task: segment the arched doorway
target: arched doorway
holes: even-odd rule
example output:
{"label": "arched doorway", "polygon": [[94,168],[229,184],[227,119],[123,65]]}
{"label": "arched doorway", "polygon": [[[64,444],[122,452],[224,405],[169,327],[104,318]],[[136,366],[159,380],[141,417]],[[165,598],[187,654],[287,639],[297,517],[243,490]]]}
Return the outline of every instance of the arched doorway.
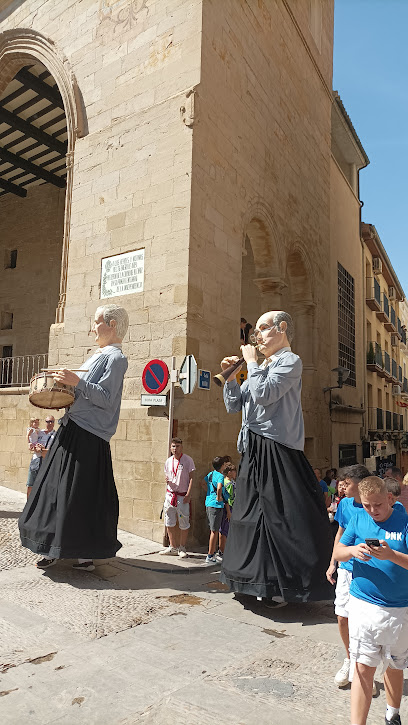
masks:
{"label": "arched doorway", "polygon": [[30,376],[43,366],[48,352],[50,329],[55,321],[62,322],[64,313],[70,220],[73,154],[75,139],[83,130],[82,115],[78,113],[78,92],[65,60],[57,53],[54,44],[43,36],[31,30],[12,30],[0,34],[0,307],[2,322],[0,333],[0,354],[2,358],[3,385],[25,385]]}
{"label": "arched doorway", "polygon": [[246,319],[254,326],[259,316],[265,311],[282,308],[282,294],[286,284],[281,275],[281,260],[282,250],[278,247],[271,217],[263,205],[257,204],[252,213],[245,228],[243,246],[243,258],[241,280],[241,316]]}

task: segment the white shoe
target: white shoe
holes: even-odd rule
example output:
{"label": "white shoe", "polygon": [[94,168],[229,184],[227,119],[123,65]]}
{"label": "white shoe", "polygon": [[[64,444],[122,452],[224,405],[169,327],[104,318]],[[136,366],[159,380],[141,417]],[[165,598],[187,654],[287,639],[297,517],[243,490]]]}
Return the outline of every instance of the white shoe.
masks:
{"label": "white shoe", "polygon": [[169,546],[159,552],[160,555],[167,556],[177,556],[178,554],[178,549],[171,546]]}
{"label": "white shoe", "polygon": [[335,684],[339,687],[346,687],[349,683],[350,659],[346,658],[344,661],[342,666],[336,674],[334,678]]}
{"label": "white shoe", "polygon": [[181,558],[188,558],[188,553],[187,555],[186,549],[184,546],[180,546],[178,550],[178,556]]}

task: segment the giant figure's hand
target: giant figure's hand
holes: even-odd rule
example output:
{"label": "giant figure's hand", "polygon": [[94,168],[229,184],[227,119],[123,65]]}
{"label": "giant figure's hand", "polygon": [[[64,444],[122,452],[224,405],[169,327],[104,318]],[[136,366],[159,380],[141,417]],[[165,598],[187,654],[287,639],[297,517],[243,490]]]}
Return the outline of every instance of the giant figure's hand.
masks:
{"label": "giant figure's hand", "polygon": [[242,354],[247,364],[251,362],[257,362],[257,352],[255,346],[248,344],[246,345],[242,345],[241,348]]}
{"label": "giant figure's hand", "polygon": [[[238,356],[232,356],[228,357],[225,357],[221,362],[221,368],[223,371],[235,363],[239,360]],[[235,380],[236,376],[240,371],[242,367],[242,365],[235,369],[233,373],[227,380],[227,382],[229,382]]]}
{"label": "giant figure's hand", "polygon": [[53,374],[53,378],[58,382],[68,385],[76,387],[80,379],[78,375],[67,369],[62,369],[57,372]]}

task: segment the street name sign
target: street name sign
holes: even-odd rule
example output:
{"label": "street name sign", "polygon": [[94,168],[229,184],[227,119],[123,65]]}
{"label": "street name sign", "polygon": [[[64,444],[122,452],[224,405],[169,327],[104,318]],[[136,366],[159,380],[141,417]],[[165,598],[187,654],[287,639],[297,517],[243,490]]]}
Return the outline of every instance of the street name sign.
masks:
{"label": "street name sign", "polygon": [[141,406],[167,406],[167,394],[159,395],[155,395],[141,394]]}
{"label": "street name sign", "polygon": [[211,381],[211,372],[209,371],[204,370],[200,369],[199,371],[198,384],[198,388],[200,389],[204,389],[208,390],[210,389]]}

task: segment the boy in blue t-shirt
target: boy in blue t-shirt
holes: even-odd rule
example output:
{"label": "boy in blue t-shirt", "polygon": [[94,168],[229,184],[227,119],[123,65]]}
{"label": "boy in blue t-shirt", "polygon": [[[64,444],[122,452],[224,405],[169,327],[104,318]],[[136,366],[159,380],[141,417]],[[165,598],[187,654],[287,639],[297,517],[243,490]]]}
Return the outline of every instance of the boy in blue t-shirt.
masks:
{"label": "boy in blue t-shirt", "polygon": [[[336,563],[334,555],[334,549],[344,532],[349,522],[362,507],[358,486],[359,482],[370,475],[368,469],[359,463],[339,470],[339,483],[344,481],[346,498],[341,499],[334,518],[338,522],[339,527],[335,538],[332,557],[326,576],[330,583],[336,583],[333,577],[336,567]],[[339,632],[346,651],[346,657],[341,667],[335,675],[334,680],[338,687],[346,687],[349,683],[349,673],[350,667],[349,648],[348,610],[353,561],[340,562],[337,572],[337,579],[334,604],[338,622]],[[373,682],[373,694],[376,694],[376,686]]]}
{"label": "boy in blue t-shirt", "polygon": [[408,515],[400,509],[392,509],[392,499],[383,480],[375,476],[369,476],[358,485],[363,509],[352,518],[334,551],[335,559],[344,562],[353,560],[353,571],[350,589],[349,615],[351,700],[351,725],[365,725],[371,703],[373,679],[376,668],[383,660],[387,666],[384,677],[387,705],[385,720],[386,725],[401,725],[399,711],[403,688],[403,669],[408,666]]}
{"label": "boy in blue t-shirt", "polygon": [[223,514],[224,506],[226,506],[229,514],[229,505],[223,501],[228,498],[227,494],[224,488],[224,477],[223,472],[226,462],[224,457],[216,456],[212,462],[213,469],[205,478],[207,493],[205,501],[206,510],[210,531],[208,554],[205,561],[206,564],[213,564],[223,560],[221,556],[216,557],[215,554],[219,531]]}

